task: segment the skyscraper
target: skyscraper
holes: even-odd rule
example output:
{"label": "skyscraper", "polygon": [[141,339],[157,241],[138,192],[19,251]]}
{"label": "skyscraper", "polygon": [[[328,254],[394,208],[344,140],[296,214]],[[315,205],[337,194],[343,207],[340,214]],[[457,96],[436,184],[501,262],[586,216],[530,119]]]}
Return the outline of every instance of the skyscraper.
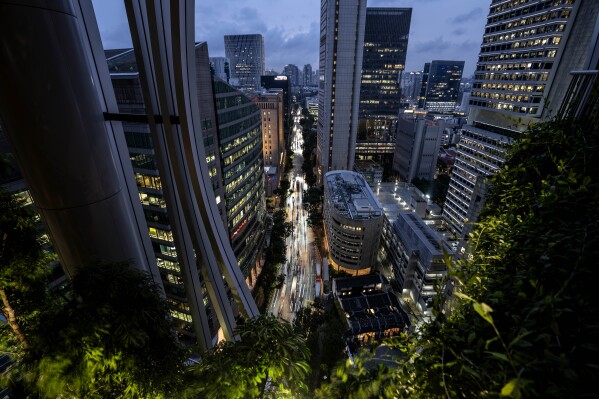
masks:
{"label": "skyscraper", "polygon": [[464,67],[464,61],[435,60],[430,63],[425,64],[420,97],[419,107],[435,112],[451,112],[455,110],[457,100]]}
{"label": "skyscraper", "polygon": [[524,4],[513,2],[493,3],[490,7],[471,93],[469,124],[464,126],[442,216],[457,235],[466,236],[477,218],[479,210],[483,205],[489,179],[503,165],[507,145],[532,123],[542,121],[557,114],[572,79],[572,71],[597,69],[597,27],[599,11],[599,2],[592,0],[559,0],[553,1],[533,0]]}
{"label": "skyscraper", "polygon": [[310,86],[314,83],[312,81],[313,73],[312,67],[310,64],[306,64],[303,68],[303,85],[306,86]]}
{"label": "skyscraper", "polygon": [[401,100],[400,85],[400,76],[405,68],[406,56],[412,9],[408,8],[367,8],[366,17],[360,96],[358,141],[371,139],[388,140],[394,132]]}
{"label": "skyscraper", "polygon": [[231,83],[241,88],[253,90],[260,87],[260,76],[264,74],[265,68],[265,59],[264,40],[262,34],[248,34],[244,35],[224,35],[225,53],[230,62],[230,67]]}
{"label": "skyscraper", "polygon": [[288,64],[284,66],[282,74],[288,77],[290,81],[292,86],[296,87],[300,85],[300,73],[299,69],[296,65],[292,64]]}
{"label": "skyscraper", "polygon": [[[2,23],[3,57],[17,53],[25,55],[1,70],[0,85],[2,94],[13,92],[4,85],[15,85],[21,90],[32,84],[21,104],[0,96],[0,110],[9,138],[35,199],[43,210],[42,218],[50,228],[59,256],[68,270],[74,265],[90,263],[93,258],[108,261],[134,261],[141,270],[156,270],[156,251],[164,254],[160,273],[178,289],[183,281],[181,314],[190,321],[199,345],[206,349],[214,344],[204,292],[226,338],[232,339],[236,324],[233,298],[246,316],[255,317],[258,312],[238,265],[219,213],[207,163],[195,84],[195,68],[193,3],[164,2],[158,10],[147,4],[129,3],[129,23],[136,48],[128,53],[119,73],[130,81],[114,95],[90,1],[79,1],[76,8],[69,2],[49,6],[15,5],[3,9],[3,17],[14,24]],[[131,158],[140,174],[134,179],[121,122],[131,123],[128,137],[141,149]],[[171,19],[164,16],[174,12],[170,7],[181,6],[189,18]],[[13,107],[32,110],[37,104],[35,119],[13,111]],[[24,51],[17,49],[22,38],[37,44]],[[135,180],[146,189],[135,193]],[[135,75],[138,67],[137,88],[129,75]],[[152,228],[158,241],[150,242]],[[168,222],[170,230],[157,231]]]}
{"label": "skyscraper", "polygon": [[225,82],[215,79],[214,83],[220,152],[223,171],[223,183],[227,213],[227,228],[232,247],[244,277],[249,278],[261,250],[264,236],[265,200],[261,111],[248,97]]}
{"label": "skyscraper", "polygon": [[[212,81],[207,45],[203,42],[195,45],[195,60],[198,103],[201,114],[202,137],[210,179],[220,217],[229,234],[234,253],[244,277],[248,278],[256,260],[262,239],[264,210],[260,206],[264,201],[262,157],[250,149],[261,147],[259,110],[241,93],[220,80]],[[201,317],[189,307],[190,299],[199,293],[183,278],[179,258],[180,249],[175,241],[167,207],[166,195],[162,186],[162,178],[156,159],[157,150],[151,138],[150,129],[146,122],[123,121],[123,127],[144,213],[157,262],[171,309],[171,315],[176,322],[180,333],[191,338],[195,336],[191,327]],[[113,85],[121,112],[139,114],[145,110],[134,51],[130,48],[110,57],[108,63]],[[206,316],[213,337],[219,325],[211,310]],[[222,116],[231,107],[237,107],[239,111],[236,117]],[[202,297],[208,301],[205,283],[200,279]],[[241,156],[234,156],[246,149],[249,142],[253,146]],[[245,176],[244,184],[240,184],[240,175]],[[254,189],[248,190],[248,184]],[[250,120],[247,115],[254,115]],[[239,217],[240,212],[245,218]]]}
{"label": "skyscraper", "polygon": [[353,170],[358,122],[359,96],[366,14],[366,0],[321,0],[320,59],[319,94],[319,111],[317,133],[317,178],[322,182],[325,173],[332,170]]}

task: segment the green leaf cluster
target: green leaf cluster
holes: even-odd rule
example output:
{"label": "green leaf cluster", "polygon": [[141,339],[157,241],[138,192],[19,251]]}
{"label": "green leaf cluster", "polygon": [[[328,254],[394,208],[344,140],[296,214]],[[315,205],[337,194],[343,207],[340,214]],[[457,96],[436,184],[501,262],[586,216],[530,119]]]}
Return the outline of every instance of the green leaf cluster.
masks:
{"label": "green leaf cluster", "polygon": [[166,304],[149,276],[131,268],[126,263],[84,266],[72,280],[71,288],[63,305],[43,315],[38,330],[30,332],[31,348],[25,357],[16,360],[7,377],[22,381],[33,391],[37,391],[41,397],[98,398],[166,398],[175,396],[180,391],[187,353],[178,343],[173,331]]}
{"label": "green leaf cluster", "polygon": [[215,398],[224,398],[233,399],[266,397],[281,398],[302,398],[306,391],[304,380],[309,371],[308,361],[309,353],[304,339],[293,331],[292,324],[269,315],[263,315],[239,325],[235,333],[240,338],[240,342],[221,342],[218,346],[202,355],[201,363],[192,367],[193,378],[188,387],[188,392],[206,399]]}
{"label": "green leaf cluster", "polygon": [[270,245],[265,251],[265,263],[257,279],[253,291],[254,297],[261,311],[265,311],[271,296],[274,291],[281,282],[278,278],[281,265],[286,262],[286,246],[285,241],[291,234],[293,228],[291,222],[285,222],[287,215],[285,210],[278,210],[273,213]]}

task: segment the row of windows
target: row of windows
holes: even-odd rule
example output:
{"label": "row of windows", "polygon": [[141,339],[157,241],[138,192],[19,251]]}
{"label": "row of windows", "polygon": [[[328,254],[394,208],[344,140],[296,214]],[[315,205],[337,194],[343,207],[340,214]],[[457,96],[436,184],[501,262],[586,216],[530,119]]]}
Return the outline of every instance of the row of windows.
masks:
{"label": "row of windows", "polygon": [[[227,208],[229,209],[228,214],[233,215],[244,203],[248,201],[248,195],[251,196],[256,193],[263,189],[263,185],[262,180],[263,173],[260,171],[254,175],[254,178],[245,180],[242,184],[238,186],[236,190],[230,194],[227,198]],[[249,191],[249,194],[243,194]]]}
{"label": "row of windows", "polygon": [[220,137],[221,141],[225,141],[225,139],[241,134],[248,129],[253,128],[257,125],[261,125],[261,117],[259,113],[257,113],[249,118],[239,122],[227,127],[220,129]]}
{"label": "row of windows", "polygon": [[155,189],[156,190],[162,190],[162,186],[161,181],[159,176],[152,176],[144,175],[140,173],[135,173],[135,177],[138,187]]}
{"label": "row of windows", "polygon": [[556,50],[546,50],[538,51],[534,50],[536,51],[516,52],[504,53],[500,54],[490,55],[483,55],[479,56],[479,62],[490,62],[502,60],[519,60],[543,58],[554,58],[556,55]]}
{"label": "row of windows", "polygon": [[178,262],[173,261],[160,258],[156,258],[157,263],[158,267],[168,270],[171,270],[176,272],[180,272],[180,267],[178,263]]}
{"label": "row of windows", "polygon": [[[260,204],[260,196],[255,189],[249,192],[243,199],[244,200],[239,202],[246,205],[240,210],[238,214],[234,216],[230,224],[231,229],[237,229],[234,235],[238,234],[245,225],[247,223],[247,219],[251,218],[251,219],[255,218],[256,213],[255,210]],[[238,226],[244,217],[245,218],[244,225]]]}
{"label": "row of windows", "polygon": [[139,194],[140,200],[142,204],[142,205],[151,206],[156,206],[162,208],[166,208],[166,203],[162,195],[163,194],[150,194],[143,192],[140,191]]}
{"label": "row of windows", "polygon": [[350,257],[346,256],[345,256],[337,251],[336,248],[332,247],[331,250],[331,254],[337,259],[341,262],[347,265],[356,266],[358,265],[360,258],[351,256]]}
{"label": "row of windows", "polygon": [[552,68],[554,62],[545,62],[547,63],[539,62],[529,62],[527,63],[515,63],[503,64],[481,65],[482,64],[477,65],[477,71],[498,71],[521,70],[548,70]]}
{"label": "row of windows", "polygon": [[226,183],[225,190],[227,194],[232,193],[241,182],[258,172],[260,168],[260,163],[254,163],[251,167],[247,168],[243,173],[227,184]]}
{"label": "row of windows", "polygon": [[502,41],[512,40],[518,38],[557,32],[563,32],[565,29],[565,24],[561,23],[556,23],[532,28],[513,32],[508,32],[498,35],[490,36],[484,38],[483,43],[489,43],[493,42]]}
{"label": "row of windows", "polygon": [[[543,2],[516,10],[510,12],[506,12],[502,14],[490,16],[487,20],[487,24],[490,24],[504,20],[511,19],[521,16],[547,9],[560,5],[562,0],[548,0]],[[570,10],[562,10],[562,15],[569,16]],[[544,16],[548,16],[548,12],[541,15]],[[550,14],[556,13],[555,11]]]}
{"label": "row of windows", "polygon": [[242,119],[259,111],[259,110],[255,104],[251,103],[241,108],[233,110],[227,111],[222,111],[218,113],[218,119],[219,125],[223,125],[228,123]]}
{"label": "row of windows", "polygon": [[509,112],[528,114],[535,115],[538,111],[538,107],[516,106],[511,103],[499,103],[484,101],[475,101],[471,100],[469,104],[475,106],[511,111]]}
{"label": "row of windows", "polygon": [[174,241],[172,233],[172,231],[169,231],[153,227],[149,227],[149,233],[150,237],[163,240],[172,242]]}
{"label": "row of windows", "polygon": [[490,27],[485,30],[485,34],[486,33],[496,32],[514,28],[520,26],[524,26],[538,23],[553,19],[565,19],[569,17],[569,14],[562,17],[559,16],[554,13],[550,14],[545,13],[537,16],[510,22]]}
{"label": "row of windows", "polygon": [[260,126],[256,126],[255,128],[249,131],[243,135],[237,137],[231,141],[226,142],[221,147],[221,154],[225,154],[230,151],[237,148],[247,141],[255,137],[260,134]]}
{"label": "row of windows", "polygon": [[499,100],[515,102],[522,103],[532,103],[537,104],[541,102],[541,96],[534,96],[524,95],[510,94],[491,92],[487,92],[473,91],[471,94],[472,97],[481,98],[485,98]]}
{"label": "row of windows", "polygon": [[262,139],[259,134],[255,139],[250,142],[240,149],[228,156],[224,157],[223,164],[226,166],[233,164],[237,160],[253,150],[254,148],[258,147],[262,148]]}
{"label": "row of windows", "polygon": [[134,168],[148,169],[152,170],[156,170],[157,168],[156,162],[153,154],[148,154],[130,153],[130,159]]}
{"label": "row of windows", "polygon": [[[513,0],[500,5],[490,9],[492,13],[498,13],[504,11],[508,9],[514,8],[519,6],[536,0]],[[557,6],[563,4],[573,4],[574,0],[553,0],[553,6]],[[506,0],[493,0],[492,3],[493,4],[499,3]]]}
{"label": "row of windows", "polygon": [[475,80],[481,81],[482,80],[503,80],[526,81],[548,81],[549,72],[536,73],[538,72],[524,72],[522,73],[497,73],[475,74]]}
{"label": "row of windows", "polygon": [[541,46],[550,45],[558,46],[562,38],[559,36],[554,36],[556,37],[551,37],[532,39],[514,42],[500,45],[486,46],[481,47],[481,53],[490,52],[495,52],[504,51],[508,50],[521,48]]}
{"label": "row of windows", "polygon": [[[239,161],[238,159],[239,165],[245,165],[243,167],[236,166],[236,167],[226,171],[225,174],[225,182],[234,177],[239,173],[242,173],[247,167],[246,165],[258,164],[260,163],[258,159],[262,153],[262,148],[256,147],[253,151],[249,152],[242,158]],[[235,173],[229,173],[234,169]]]}

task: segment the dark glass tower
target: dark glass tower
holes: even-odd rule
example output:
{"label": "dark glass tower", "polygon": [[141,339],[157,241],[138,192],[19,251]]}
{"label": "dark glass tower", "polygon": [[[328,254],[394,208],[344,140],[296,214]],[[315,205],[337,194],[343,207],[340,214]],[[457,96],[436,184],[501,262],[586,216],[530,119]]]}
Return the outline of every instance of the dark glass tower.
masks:
{"label": "dark glass tower", "polygon": [[389,140],[397,120],[401,97],[399,80],[405,65],[412,10],[411,8],[367,8],[366,19],[360,97],[358,141],[369,140]]}
{"label": "dark glass tower", "polygon": [[454,111],[458,97],[460,85],[464,67],[464,61],[435,60],[430,63],[425,64],[424,73],[427,78],[426,83],[424,77],[422,82],[421,96],[424,100],[423,108],[436,112],[450,112]]}
{"label": "dark glass tower", "polygon": [[230,72],[231,82],[235,82],[233,86],[239,86],[240,88],[255,89],[259,87],[260,83],[260,76],[264,74],[265,66],[264,39],[261,34],[250,34],[246,35],[224,35],[225,53],[230,62]]}

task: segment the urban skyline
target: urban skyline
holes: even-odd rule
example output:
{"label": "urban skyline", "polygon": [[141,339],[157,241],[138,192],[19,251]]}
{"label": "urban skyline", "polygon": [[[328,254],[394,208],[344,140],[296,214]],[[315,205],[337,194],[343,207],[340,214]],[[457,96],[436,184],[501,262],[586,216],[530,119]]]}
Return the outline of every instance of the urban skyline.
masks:
{"label": "urban skyline", "polygon": [[[320,0],[310,0],[303,2],[270,2],[266,0],[252,0],[252,2],[231,1],[231,8],[213,0],[204,0],[196,2],[196,41],[207,41],[211,57],[224,56],[224,36],[234,34],[262,34],[264,38],[266,62],[266,68],[281,72],[286,63],[300,66],[310,63],[315,71],[318,67]],[[421,71],[424,64],[434,59],[454,59],[465,60],[464,76],[469,77],[474,73],[490,1],[472,0],[456,0],[450,2],[438,0],[370,0],[366,7],[411,7],[413,10],[406,64],[406,71]],[[116,0],[93,0],[94,7],[103,42],[105,48],[131,48],[131,42],[123,3]]]}

